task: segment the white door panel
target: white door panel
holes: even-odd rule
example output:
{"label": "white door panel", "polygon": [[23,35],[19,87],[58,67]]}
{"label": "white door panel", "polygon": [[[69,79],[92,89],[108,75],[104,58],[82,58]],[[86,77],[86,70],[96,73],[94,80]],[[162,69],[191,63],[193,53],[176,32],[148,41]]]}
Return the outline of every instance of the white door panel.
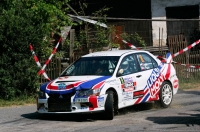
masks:
{"label": "white door panel", "polygon": [[136,73],[135,72],[136,82],[136,90],[135,88],[136,91],[140,90],[144,90],[145,86],[147,85],[147,81],[149,78],[153,70],[154,69],[150,69],[150,70],[143,71]]}

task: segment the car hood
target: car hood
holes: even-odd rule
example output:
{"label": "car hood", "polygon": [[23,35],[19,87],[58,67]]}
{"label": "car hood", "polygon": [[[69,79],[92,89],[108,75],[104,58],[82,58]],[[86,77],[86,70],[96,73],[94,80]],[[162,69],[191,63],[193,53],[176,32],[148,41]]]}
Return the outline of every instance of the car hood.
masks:
{"label": "car hood", "polygon": [[46,93],[53,94],[63,94],[70,93],[74,92],[78,90],[87,90],[93,88],[99,88],[103,87],[104,84],[107,79],[111,77],[112,76],[67,76],[63,77],[59,77],[56,79],[50,82],[43,84],[40,88],[41,91],[45,91]]}

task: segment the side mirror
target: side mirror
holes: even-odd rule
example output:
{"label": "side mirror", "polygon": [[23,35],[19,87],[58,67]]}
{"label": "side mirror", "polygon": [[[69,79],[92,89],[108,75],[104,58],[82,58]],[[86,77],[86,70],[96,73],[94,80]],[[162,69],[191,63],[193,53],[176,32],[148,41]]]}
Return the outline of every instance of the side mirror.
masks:
{"label": "side mirror", "polygon": [[119,69],[117,73],[117,76],[121,76],[124,72],[124,69]]}

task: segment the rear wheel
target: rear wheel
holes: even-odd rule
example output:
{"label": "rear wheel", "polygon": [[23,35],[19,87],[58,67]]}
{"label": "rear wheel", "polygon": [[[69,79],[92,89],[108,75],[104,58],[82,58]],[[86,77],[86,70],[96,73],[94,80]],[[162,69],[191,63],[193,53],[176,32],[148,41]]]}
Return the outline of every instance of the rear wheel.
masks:
{"label": "rear wheel", "polygon": [[108,120],[112,120],[114,117],[114,96],[113,91],[107,91],[106,94],[108,94],[106,99],[105,106],[105,112],[104,115],[105,113],[105,118]]}
{"label": "rear wheel", "polygon": [[161,106],[165,108],[169,107],[172,101],[173,97],[173,92],[172,87],[170,83],[165,81],[164,83],[163,81],[163,83],[160,90],[160,96],[159,94],[160,99],[159,102]]}

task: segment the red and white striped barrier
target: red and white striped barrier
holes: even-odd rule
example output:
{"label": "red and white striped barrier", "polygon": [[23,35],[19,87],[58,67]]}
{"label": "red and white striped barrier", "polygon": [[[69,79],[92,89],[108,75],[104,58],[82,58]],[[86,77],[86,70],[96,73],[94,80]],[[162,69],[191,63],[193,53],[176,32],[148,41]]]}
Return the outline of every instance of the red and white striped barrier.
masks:
{"label": "red and white striped barrier", "polygon": [[[198,40],[192,44],[183,49],[176,53],[172,55],[172,59],[173,58],[185,52],[195,46],[199,44],[200,43],[200,39]],[[116,34],[116,38],[117,38],[129,46],[130,48],[140,50],[140,49],[128,42],[124,40],[117,35]],[[172,61],[173,63],[188,67],[189,68],[194,68],[199,69],[200,67],[200,66],[195,66],[188,64],[182,64],[179,62]],[[157,57],[164,60],[161,61],[164,63],[166,62],[166,59],[160,56]]]}
{"label": "red and white striped barrier", "polygon": [[[172,55],[172,59],[173,58],[185,52],[195,46],[199,44],[200,43],[200,39],[198,40],[192,44],[183,49],[176,53]],[[116,34],[116,38],[117,38],[129,46],[130,48],[139,50],[141,50],[132,44],[124,40],[117,35]]]}
{"label": "red and white striped barrier", "polygon": [[[192,44],[183,49],[176,53],[172,55],[172,59],[173,58],[185,52],[195,46],[199,44],[200,43],[200,39],[198,40]],[[192,68],[199,68],[199,66],[193,66],[189,64],[181,64],[180,62],[176,62],[172,61],[176,64],[178,64]],[[162,58],[164,57],[158,56],[158,58],[163,59],[162,62],[166,62],[166,59]]]}
{"label": "red and white striped barrier", "polygon": [[176,64],[177,64],[188,67],[189,68],[191,68],[200,69],[200,66],[195,66],[188,64],[182,64],[179,62],[171,61]]}
{"label": "red and white striped barrier", "polygon": [[198,40],[192,44],[183,49],[176,53],[172,55],[172,58],[176,57],[176,56],[181,54],[185,52],[195,46],[199,44],[200,43],[200,39]]}
{"label": "red and white striped barrier", "polygon": [[38,73],[38,75],[43,74],[45,71],[44,70],[49,63],[53,56],[56,52],[57,49],[59,45],[61,40],[62,40],[62,38],[61,36],[57,44],[54,48],[50,56],[46,61],[42,68],[41,69]]}
{"label": "red and white striped barrier", "polygon": [[122,42],[126,44],[132,49],[141,50],[132,44],[124,40],[117,35],[116,34],[116,38],[117,38],[122,41]]}
{"label": "red and white striped barrier", "polygon": [[[200,69],[200,66],[195,66],[188,64],[183,64],[179,62],[172,61],[172,63],[180,65],[185,66],[189,68],[191,68]],[[166,58],[163,58],[162,56],[158,56],[156,57],[163,60],[160,61],[165,62],[166,62]]]}
{"label": "red and white striped barrier", "polygon": [[46,66],[47,66],[55,53],[61,41],[63,36],[64,36],[65,33],[66,35],[66,37],[64,38],[66,38],[71,28],[71,26],[69,26],[64,29],[68,31],[64,32],[63,32],[57,44],[54,48],[51,55],[50,56],[43,66],[43,68],[41,65],[36,55],[35,56],[35,51],[34,53],[33,48],[31,44],[30,45],[30,49],[32,53],[32,54],[34,57],[34,59],[38,67],[42,69],[38,72],[38,75],[41,75],[42,74],[46,79],[50,81],[50,79],[47,75],[45,71]]}
{"label": "red and white striped barrier", "polygon": [[68,35],[69,30],[68,32],[64,32],[61,36],[57,43],[57,44],[54,48],[50,56],[45,63],[41,69],[38,73],[38,75],[40,75],[44,73],[45,71],[46,66],[48,65],[54,54],[55,54],[58,47],[62,39],[62,36],[66,33]]}
{"label": "red and white striped barrier", "polygon": [[[29,47],[32,54],[36,63],[39,68],[43,68],[42,67],[39,61],[37,56],[36,55],[31,44],[30,43]],[[43,76],[48,80],[50,81],[50,79],[47,75],[46,72],[43,72]]]}

